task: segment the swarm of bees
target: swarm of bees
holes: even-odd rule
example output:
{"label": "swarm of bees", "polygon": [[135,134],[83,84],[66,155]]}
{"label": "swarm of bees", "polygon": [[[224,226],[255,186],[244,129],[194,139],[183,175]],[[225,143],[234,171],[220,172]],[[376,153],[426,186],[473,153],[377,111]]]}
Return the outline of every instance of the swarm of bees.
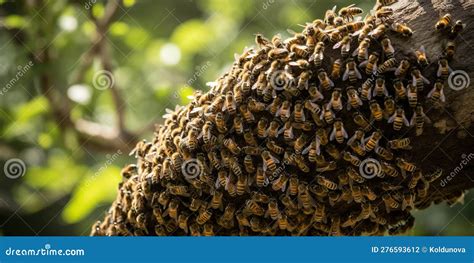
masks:
{"label": "swarm of bees", "polygon": [[[352,5],[336,11],[336,7],[326,12],[325,17],[306,24],[303,31],[283,40],[279,34],[269,40],[260,34],[256,34],[256,47],[247,49],[237,56],[232,68],[215,82],[211,82],[209,92],[196,92],[187,106],[179,106],[167,112],[164,124],[157,127],[153,142],[140,141],[132,153],[139,161],[122,169],[123,182],[119,186],[118,196],[104,219],[93,226],[92,235],[363,235],[400,234],[412,228],[415,221],[410,211],[428,207],[433,201],[430,196],[430,184],[442,176],[443,170],[422,171],[419,165],[410,160],[413,138],[420,135],[430,121],[424,111],[425,107],[442,107],[445,100],[443,89],[450,70],[449,63],[454,57],[454,41],[464,26],[460,20],[452,25],[450,14],[444,15],[434,27],[448,36],[445,53],[440,55],[438,65],[431,65],[422,46],[410,57],[404,57],[392,47],[390,36],[410,37],[413,33],[407,25],[392,18],[392,1],[378,1],[375,9],[362,20],[358,16],[364,11]],[[423,76],[429,66],[439,67],[436,76]],[[453,203],[463,196],[461,192],[449,197],[448,202]],[[370,167],[364,167],[368,160],[372,161]]]}

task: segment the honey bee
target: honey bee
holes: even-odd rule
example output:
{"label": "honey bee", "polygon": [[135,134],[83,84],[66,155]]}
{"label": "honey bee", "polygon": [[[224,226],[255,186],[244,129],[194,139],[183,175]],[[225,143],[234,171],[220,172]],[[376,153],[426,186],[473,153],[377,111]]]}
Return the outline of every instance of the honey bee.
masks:
{"label": "honey bee", "polygon": [[255,117],[254,116],[248,108],[249,107],[245,104],[243,104],[239,106],[239,110],[244,120],[248,123],[253,123],[255,121]]}
{"label": "honey bee", "polygon": [[445,48],[445,52],[447,59],[452,60],[455,54],[455,45],[454,41],[449,40],[446,44]]}
{"label": "honey bee", "polygon": [[373,39],[377,40],[384,35],[387,29],[387,28],[384,24],[380,24],[373,30],[369,33],[369,37],[370,35]]}
{"label": "honey bee", "polygon": [[408,162],[402,158],[397,158],[396,161],[397,166],[403,170],[407,171],[408,172],[414,172],[416,168],[415,164]]}
{"label": "honey bee", "polygon": [[378,77],[376,80],[374,89],[372,94],[374,97],[381,96],[387,96],[389,95],[387,89],[386,90],[385,80],[384,78]]}
{"label": "honey bee", "polygon": [[356,65],[353,59],[351,58],[349,58],[347,63],[346,64],[346,69],[343,76],[343,81],[346,81],[348,78],[351,83],[358,81],[356,80],[363,78],[358,70]]}
{"label": "honey bee", "polygon": [[321,67],[318,72],[318,79],[320,83],[320,88],[322,88],[324,90],[329,90],[329,89],[334,87],[334,82],[330,79],[325,71]]}
{"label": "honey bee", "polygon": [[357,185],[353,185],[351,188],[352,194],[355,202],[358,203],[362,203],[364,200],[364,196],[363,196],[361,187]]}
{"label": "honey bee", "polygon": [[446,80],[447,79],[449,74],[453,71],[448,64],[448,62],[446,58],[440,58],[438,62],[439,65],[437,73],[437,76],[444,80]]}
{"label": "honey bee", "polygon": [[388,143],[388,147],[395,150],[401,149],[410,150],[411,148],[410,142],[411,142],[410,138],[401,138],[403,139],[398,139],[390,140]]}
{"label": "honey bee", "polygon": [[400,205],[390,194],[386,193],[387,194],[382,195],[382,199],[384,203],[386,208],[386,212],[389,213],[393,209],[397,209],[401,206]]}
{"label": "honey bee", "polygon": [[264,162],[263,163],[263,170],[266,171],[268,167],[268,169],[273,172],[277,169],[277,163],[281,162],[277,159],[278,158],[273,157],[269,151],[263,151],[261,155],[262,158]]}
{"label": "honey bee", "polygon": [[223,140],[223,144],[232,154],[236,155],[240,154],[241,150],[241,149],[238,145],[233,139],[229,138]]}
{"label": "honey bee", "polygon": [[337,164],[336,161],[331,161],[326,164],[317,168],[316,167],[316,172],[322,173],[325,172],[333,171],[337,168]]}
{"label": "honey bee", "polygon": [[327,124],[332,124],[334,121],[335,114],[334,113],[331,109],[331,105],[329,103],[324,106],[320,116],[321,121],[323,118]]}
{"label": "honey bee", "polygon": [[375,153],[379,156],[385,159],[386,160],[392,160],[394,156],[393,152],[383,147],[379,146],[375,148]]}
{"label": "honey bee", "polygon": [[[294,149],[296,154],[300,154],[304,148],[307,142],[307,138],[305,134],[301,134],[296,140],[294,145]],[[283,153],[283,149],[282,147],[282,151]]]}
{"label": "honey bee", "polygon": [[303,107],[304,106],[300,103],[302,102],[296,102],[294,108],[294,120],[297,122],[304,122],[306,120],[305,117]]}
{"label": "honey bee", "polygon": [[370,130],[371,128],[371,123],[366,119],[365,118],[360,112],[356,111],[353,115],[353,119],[354,123],[355,123],[365,131]]}
{"label": "honey bee", "polygon": [[277,121],[273,120],[275,121],[270,122],[270,124],[266,132],[267,136],[271,138],[275,138],[277,137],[279,133],[278,133],[280,125]]}
{"label": "honey bee", "polygon": [[246,155],[244,158],[244,166],[247,173],[253,173],[255,170],[256,169],[252,159],[251,155]]}
{"label": "honey bee", "polygon": [[276,48],[273,48],[268,54],[268,58],[276,60],[274,61],[275,65],[276,65],[280,63],[278,60],[280,59],[284,59],[284,58],[288,57],[289,53],[287,49],[280,47]]}
{"label": "honey bee", "polygon": [[222,112],[218,112],[215,116],[215,121],[216,127],[220,134],[221,133],[226,133],[227,131],[226,122],[224,118],[224,114]]}
{"label": "honey bee", "polygon": [[421,135],[423,131],[424,122],[431,123],[431,121],[426,115],[423,110],[423,108],[422,106],[418,104],[415,109],[413,116],[411,119],[410,124],[410,126],[415,126],[416,128],[416,136],[417,136]]}
{"label": "honey bee", "polygon": [[395,110],[395,102],[391,96],[387,96],[384,101],[384,117],[387,119],[394,114]]}
{"label": "honey bee", "polygon": [[342,110],[343,107],[342,102],[341,89],[336,87],[332,93],[331,99],[329,103],[330,107],[335,110],[338,111]]}
{"label": "honey bee", "polygon": [[358,41],[360,42],[364,39],[369,36],[369,33],[373,30],[374,26],[373,24],[366,21],[365,25],[362,28],[362,29],[354,33],[355,36],[358,35]]}
{"label": "honey bee", "polygon": [[371,100],[369,106],[371,114],[371,118],[375,119],[377,121],[381,121],[383,117],[383,112],[381,107],[377,101],[375,100]]}
{"label": "honey bee", "polygon": [[298,203],[303,207],[306,209],[308,209],[314,207],[315,203],[311,196],[309,192],[308,185],[304,183],[300,183],[300,184],[298,187]]}
{"label": "honey bee", "polygon": [[370,44],[370,39],[368,38],[364,38],[359,44],[358,48],[355,50],[354,51],[352,55],[355,56],[357,56],[359,62],[361,62],[367,60],[369,56],[369,52],[368,51]]}
{"label": "honey bee", "polygon": [[351,154],[350,152],[346,151],[343,154],[343,159],[348,162],[357,167],[361,164],[361,160],[356,156]]}
{"label": "honey bee", "polygon": [[347,167],[346,169],[346,173],[350,179],[358,183],[362,183],[366,180],[352,167]]}
{"label": "honey bee", "polygon": [[275,141],[271,140],[268,140],[266,144],[266,147],[271,151],[278,155],[283,154],[284,150],[284,148],[278,145]]}
{"label": "honey bee", "polygon": [[428,93],[427,98],[430,98],[432,103],[437,104],[441,103],[442,101],[444,104],[445,100],[444,89],[444,85],[442,81],[437,81],[434,85],[433,89]]}
{"label": "honey bee", "polygon": [[450,39],[455,39],[459,34],[466,26],[467,25],[463,24],[461,20],[457,20],[452,29],[450,33]]}
{"label": "honey bee", "polygon": [[257,124],[257,137],[260,138],[265,138],[267,134],[267,130],[268,120],[264,118],[263,118],[259,120]]}
{"label": "honey bee", "polygon": [[351,145],[353,141],[358,141],[362,142],[365,133],[364,130],[359,128],[359,129],[356,130],[351,138],[348,140],[347,145]]}
{"label": "honey bee", "polygon": [[371,74],[375,74],[377,71],[377,63],[379,59],[379,54],[376,52],[372,52],[367,60],[363,61],[358,65],[361,67],[365,67],[365,74],[369,75]]}
{"label": "honey bee", "polygon": [[403,125],[408,126],[409,126],[409,123],[405,115],[404,109],[400,107],[399,107],[388,121],[388,123],[393,123],[393,129],[397,131],[399,131],[402,127]]}
{"label": "honey bee", "polygon": [[188,197],[190,196],[190,192],[189,191],[188,186],[178,185],[180,186],[172,185],[168,185],[167,188],[169,190],[170,194],[180,196]]}
{"label": "honey bee", "polygon": [[439,19],[435,25],[435,29],[439,31],[443,30],[448,29],[450,24],[451,24],[452,18],[452,17],[449,13],[447,14],[446,14],[442,17]]}
{"label": "honey bee", "polygon": [[248,105],[248,109],[252,112],[260,112],[266,109],[266,104],[265,103],[256,101],[254,98],[249,98]]}
{"label": "honey bee", "polygon": [[272,183],[272,190],[276,191],[281,190],[283,193],[286,189],[286,188],[288,181],[289,180],[287,175],[285,174],[283,174],[274,181]]}
{"label": "honey bee", "polygon": [[407,59],[403,59],[400,63],[400,64],[397,68],[395,72],[395,76],[400,77],[401,77],[405,76],[408,71],[408,70],[410,67],[410,63]]}
{"label": "honey bee", "polygon": [[348,56],[350,49],[351,37],[349,36],[344,36],[342,40],[336,43],[333,47],[333,49],[337,49],[340,48],[341,50],[341,55],[344,59],[345,58]]}
{"label": "honey bee", "polygon": [[386,6],[392,5],[393,4],[399,1],[397,0],[377,0],[376,7],[375,9],[377,9],[377,7]]}
{"label": "honey bee", "polygon": [[393,58],[394,56],[395,51],[391,43],[391,41],[388,37],[384,37],[381,42],[384,53],[387,58]]}
{"label": "honey bee", "polygon": [[402,23],[393,23],[391,27],[392,30],[400,34],[405,37],[410,37],[414,34],[413,33],[412,29],[407,26],[406,24]]}
{"label": "honey bee", "polygon": [[397,60],[393,57],[387,60],[378,67],[377,71],[377,75],[383,74],[389,71],[394,71],[396,70]]}
{"label": "honey bee", "polygon": [[361,14],[363,11],[361,8],[355,7],[355,4],[353,4],[346,7],[344,7],[340,9],[338,14],[342,17],[349,21],[353,20],[354,16]]}
{"label": "honey bee", "polygon": [[389,7],[385,6],[381,6],[376,10],[375,17],[383,20],[389,17],[393,14],[393,9]]}
{"label": "honey bee", "polygon": [[422,45],[415,53],[416,55],[418,64],[422,66],[423,67],[427,66],[429,63],[426,54],[425,47]]}
{"label": "honey bee", "polygon": [[416,86],[412,85],[412,83],[410,82],[407,87],[407,96],[410,107],[414,108],[417,104],[418,99],[417,92],[418,90]]}
{"label": "honey bee", "polygon": [[290,51],[300,58],[304,58],[308,57],[309,54],[308,47],[304,45],[292,44],[294,45],[290,46]]}
{"label": "honey bee", "polygon": [[276,117],[280,117],[283,122],[285,122],[290,118],[291,114],[291,102],[289,101],[284,101],[281,106],[279,110],[276,113]]}
{"label": "honey bee", "polygon": [[341,120],[340,119],[336,119],[333,125],[333,129],[330,135],[330,141],[334,140],[335,138],[338,143],[343,143],[344,139],[348,139],[348,135]]}
{"label": "honey bee", "polygon": [[248,177],[245,175],[239,175],[237,181],[236,188],[237,186],[236,191],[237,195],[242,195],[248,191]]}
{"label": "honey bee", "polygon": [[372,78],[368,78],[362,85],[361,90],[361,99],[364,100],[370,100],[372,97],[372,91],[371,91],[374,85],[373,79]]}
{"label": "honey bee", "polygon": [[265,214],[265,217],[269,217],[268,216],[273,220],[277,220],[280,216],[281,214],[279,210],[277,200],[275,199],[271,199],[268,204],[268,206],[267,210]]}
{"label": "honey bee", "polygon": [[319,89],[316,85],[310,85],[308,89],[308,92],[312,101],[319,101],[324,99],[324,97],[320,90]]}
{"label": "honey bee", "polygon": [[331,9],[326,11],[324,18],[324,22],[329,25],[334,25],[334,20],[336,16],[337,18],[336,10],[336,6],[335,6]]}
{"label": "honey bee", "polygon": [[381,140],[382,134],[381,130],[375,130],[371,135],[371,136],[364,140],[365,146],[365,150],[368,151],[372,151],[376,146],[377,148],[380,138]]}
{"label": "honey bee", "polygon": [[403,210],[409,210],[413,209],[415,205],[414,206],[415,195],[409,192],[407,192],[403,194],[403,198],[401,206],[402,211]]}
{"label": "honey bee", "polygon": [[340,59],[336,59],[332,65],[331,74],[331,78],[336,80],[339,79],[341,72],[342,64],[342,60]]}
{"label": "honey bee", "polygon": [[286,122],[284,126],[281,130],[283,131],[283,137],[287,143],[289,143],[291,144],[294,137],[293,127],[290,121]]}
{"label": "honey bee", "polygon": [[348,97],[347,110],[349,110],[352,108],[356,109],[363,105],[363,103],[356,90],[353,86],[349,86],[346,90],[347,96]]}
{"label": "honey bee", "polygon": [[424,89],[424,84],[430,84],[430,82],[427,78],[422,75],[420,70],[415,68],[415,69],[412,70],[412,79],[413,85],[417,87],[418,91],[419,89],[420,91]]}
{"label": "honey bee", "polygon": [[400,79],[396,79],[393,81],[393,85],[395,92],[397,101],[406,97],[406,90],[404,86],[402,81]]}
{"label": "honey bee", "polygon": [[324,31],[319,28],[316,28],[313,37],[319,42],[328,42],[329,38],[329,35]]}
{"label": "honey bee", "polygon": [[313,53],[309,59],[309,62],[313,62],[316,67],[320,67],[324,58],[324,54],[325,46],[324,42],[318,42],[316,45],[316,46]]}
{"label": "honey bee", "polygon": [[319,154],[320,156],[320,143],[318,138],[317,138],[311,142],[309,146],[302,151],[303,156],[304,155],[308,154],[308,160],[311,162],[316,162],[316,159]]}
{"label": "honey bee", "polygon": [[315,222],[319,222],[326,223],[327,221],[327,219],[326,208],[324,204],[317,204],[315,208],[314,215],[313,214],[313,219]]}

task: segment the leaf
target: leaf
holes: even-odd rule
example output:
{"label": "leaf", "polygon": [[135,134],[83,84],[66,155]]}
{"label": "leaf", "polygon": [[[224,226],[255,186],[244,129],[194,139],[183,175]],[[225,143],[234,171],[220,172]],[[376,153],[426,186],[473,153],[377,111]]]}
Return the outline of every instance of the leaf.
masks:
{"label": "leaf", "polygon": [[21,28],[25,27],[26,23],[26,21],[24,17],[17,15],[9,15],[4,19],[4,23],[7,28]]}

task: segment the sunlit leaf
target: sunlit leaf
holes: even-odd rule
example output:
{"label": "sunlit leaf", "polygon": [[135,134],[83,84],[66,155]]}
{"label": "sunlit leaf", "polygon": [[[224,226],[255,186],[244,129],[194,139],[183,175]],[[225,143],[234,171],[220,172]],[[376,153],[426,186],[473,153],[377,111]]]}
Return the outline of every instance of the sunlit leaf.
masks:
{"label": "sunlit leaf", "polygon": [[24,17],[16,15],[10,15],[6,17],[3,22],[7,28],[22,28],[26,25],[26,21]]}
{"label": "sunlit leaf", "polygon": [[125,7],[129,7],[133,6],[136,2],[136,0],[123,0],[123,4]]}
{"label": "sunlit leaf", "polygon": [[120,22],[116,22],[111,25],[110,30],[111,35],[119,36],[123,36],[127,34],[129,32],[129,28],[128,24],[118,21]]}

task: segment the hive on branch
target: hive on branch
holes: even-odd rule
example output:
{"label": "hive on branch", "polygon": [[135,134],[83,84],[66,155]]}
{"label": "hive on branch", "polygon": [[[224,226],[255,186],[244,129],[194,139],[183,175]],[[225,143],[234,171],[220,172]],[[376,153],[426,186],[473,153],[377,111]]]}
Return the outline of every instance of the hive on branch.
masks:
{"label": "hive on branch", "polygon": [[[165,123],[157,128],[153,142],[139,142],[134,151],[138,164],[125,167],[117,198],[104,219],[93,226],[92,235],[368,235],[399,234],[413,227],[414,221],[411,210],[427,208],[432,202],[447,200],[450,204],[462,199],[464,190],[453,191],[447,195],[435,195],[433,185],[448,171],[435,167],[424,169],[412,152],[418,138],[422,138],[430,127],[430,113],[437,114],[446,107],[444,93],[448,86],[449,66],[456,57],[451,46],[456,44],[464,23],[451,21],[452,17],[432,21],[431,29],[443,43],[440,54],[426,54],[424,47],[418,46],[413,50],[399,49],[392,42],[408,41],[413,33],[409,26],[394,19],[392,7],[379,4],[373,13],[360,20],[353,18],[362,11],[353,6],[338,10],[328,10],[325,17],[307,24],[303,31],[284,40],[278,35],[269,40],[258,34],[255,48],[247,49],[237,57],[231,70],[210,85],[208,93],[196,92],[191,102],[167,113]],[[436,22],[445,24],[435,32]],[[388,4],[394,1],[380,1]]]}

